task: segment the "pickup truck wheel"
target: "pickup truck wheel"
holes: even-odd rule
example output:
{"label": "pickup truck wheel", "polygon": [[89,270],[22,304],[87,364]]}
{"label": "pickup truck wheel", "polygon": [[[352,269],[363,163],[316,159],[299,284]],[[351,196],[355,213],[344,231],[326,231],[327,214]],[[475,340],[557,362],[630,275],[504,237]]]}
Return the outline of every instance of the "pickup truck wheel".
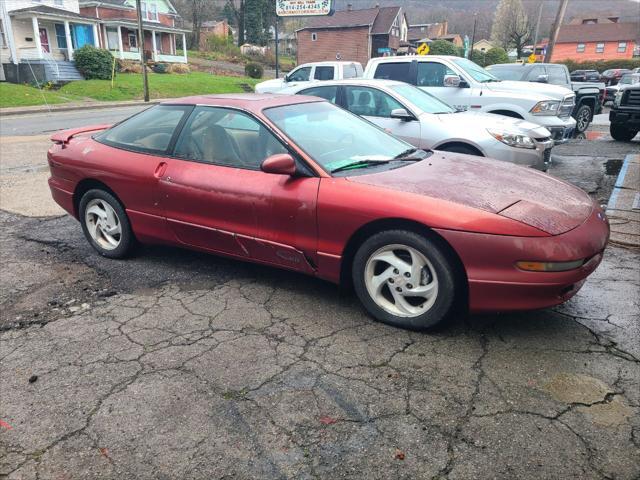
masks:
{"label": "pickup truck wheel", "polygon": [[592,112],[591,108],[587,105],[582,105],[578,110],[575,115],[576,125],[576,131],[579,133],[586,131],[592,119]]}
{"label": "pickup truck wheel", "polygon": [[638,132],[637,130],[632,130],[627,128],[623,125],[617,124],[610,124],[610,134],[615,140],[622,141],[629,141],[633,139]]}

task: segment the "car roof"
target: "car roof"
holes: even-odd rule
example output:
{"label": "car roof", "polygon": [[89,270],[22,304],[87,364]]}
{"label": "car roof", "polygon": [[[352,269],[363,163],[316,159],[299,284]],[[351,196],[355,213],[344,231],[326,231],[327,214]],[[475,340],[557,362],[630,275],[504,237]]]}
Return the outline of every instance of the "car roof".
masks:
{"label": "car roof", "polygon": [[426,56],[418,55],[412,55],[410,56],[396,56],[378,57],[370,59],[369,62],[376,63],[399,62],[423,61],[434,59],[449,59],[447,60],[461,59],[462,57],[447,55],[430,55]]}
{"label": "car roof", "polygon": [[310,62],[303,64],[302,64],[297,67],[312,66],[323,66],[346,65],[355,64],[359,62],[353,61],[320,61],[318,62]]}
{"label": "car roof", "polygon": [[319,98],[309,96],[291,95],[257,94],[252,93],[236,93],[232,94],[218,94],[193,96],[170,100],[161,104],[184,105],[205,105],[231,107],[239,108],[247,110],[251,112],[257,113],[267,108],[286,105],[315,102],[321,101]]}
{"label": "car roof", "polygon": [[310,82],[305,85],[300,85],[300,90],[319,87],[339,85],[353,85],[379,87],[388,87],[396,85],[407,85],[407,83],[395,80],[381,79],[373,79],[354,78],[350,79],[334,80],[315,82]]}

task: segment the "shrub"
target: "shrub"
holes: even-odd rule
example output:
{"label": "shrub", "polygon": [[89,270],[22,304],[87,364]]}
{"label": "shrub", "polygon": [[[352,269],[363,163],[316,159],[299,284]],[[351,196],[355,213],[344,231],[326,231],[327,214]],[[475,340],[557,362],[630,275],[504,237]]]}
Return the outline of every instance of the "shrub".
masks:
{"label": "shrub", "polygon": [[142,73],[142,68],[139,62],[130,60],[118,60],[118,71],[122,73]]}
{"label": "shrub", "polygon": [[164,63],[155,63],[152,67],[153,72],[161,74],[168,73],[168,64]]}
{"label": "shrub", "polygon": [[430,47],[429,54],[434,55],[447,55],[458,56],[458,48],[451,42],[444,40],[435,40],[428,46]]}
{"label": "shrub", "polygon": [[168,73],[177,74],[186,74],[191,72],[190,67],[186,64],[177,63],[169,64],[168,69],[167,68]]}
{"label": "shrub", "polygon": [[504,63],[510,63],[507,53],[503,48],[499,47],[494,47],[484,52],[477,50],[473,50],[471,56],[471,60],[483,67],[490,65]]}
{"label": "shrub", "polygon": [[99,49],[89,45],[86,45],[74,51],[74,58],[76,66],[86,79],[101,79],[106,80],[111,79],[113,66],[114,58],[108,50],[103,49]]}
{"label": "shrub", "polygon": [[558,61],[557,63],[565,64],[570,71],[581,69],[594,70],[601,72],[608,69],[613,69],[620,68],[631,69],[640,67],[640,59],[636,58],[637,59],[624,59],[604,60],[577,62],[570,59]]}
{"label": "shrub", "polygon": [[250,62],[245,65],[245,73],[248,77],[256,79],[262,78],[264,72],[262,65],[254,62]]}

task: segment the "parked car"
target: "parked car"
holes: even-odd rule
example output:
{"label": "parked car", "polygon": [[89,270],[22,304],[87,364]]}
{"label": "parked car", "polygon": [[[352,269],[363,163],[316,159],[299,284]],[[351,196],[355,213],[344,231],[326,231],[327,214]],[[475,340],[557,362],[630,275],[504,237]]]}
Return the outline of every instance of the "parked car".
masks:
{"label": "parked car", "polygon": [[316,85],[288,88],[281,92],[317,96],[326,99],[368,120],[418,148],[440,150],[489,157],[547,171],[553,142],[550,132],[545,128],[523,120],[498,115],[479,112],[460,112],[426,92],[406,83],[389,80],[370,80],[359,79],[328,82]]}
{"label": "parked car", "polygon": [[570,74],[571,81],[576,82],[600,82],[600,73],[596,70],[573,70]]}
{"label": "parked car", "polygon": [[601,83],[573,82],[567,67],[562,64],[538,63],[532,64],[526,64],[500,64],[487,67],[488,71],[502,80],[525,81],[551,84],[561,86],[573,91],[576,96],[575,105],[572,112],[572,116],[576,121],[576,131],[580,133],[585,132],[593,118],[593,115],[601,113],[605,89],[605,85]]}
{"label": "parked car", "polygon": [[609,234],[608,222],[599,206],[582,190],[540,172],[506,163],[456,153],[420,151],[359,117],[317,97],[275,95],[235,94],[189,97],[154,106],[108,129],[105,125],[73,129],[53,135],[48,157],[51,174],[49,183],[54,200],[78,220],[89,243],[101,255],[112,258],[125,258],[137,241],[182,246],[309,274],[337,283],[352,283],[359,298],[372,317],[393,325],[417,329],[432,327],[446,319],[455,309],[467,304],[472,312],[531,309],[560,304],[575,294],[600,262]]}
{"label": "parked car", "polygon": [[640,130],[640,83],[634,83],[636,84],[623,86],[616,94],[612,108],[609,114],[610,126],[610,134],[615,140],[624,141],[630,141],[637,135]]}
{"label": "parked car", "polygon": [[605,103],[610,101],[613,102],[616,95],[619,90],[624,86],[628,85],[632,85],[640,83],[640,73],[630,73],[622,76],[618,84],[612,86],[606,87],[605,94]]}
{"label": "parked car", "polygon": [[312,82],[362,77],[363,73],[363,69],[361,64],[357,62],[335,61],[321,62],[303,64],[294,69],[282,78],[268,80],[257,84],[255,88],[255,93],[275,93],[285,88],[305,84]]}
{"label": "parked car", "polygon": [[574,133],[576,122],[571,116],[575,103],[575,94],[566,88],[553,85],[539,84],[525,85],[521,82],[512,82],[502,81],[483,68],[471,61],[460,57],[429,55],[425,56],[406,56],[374,58],[369,61],[364,73],[364,78],[388,79],[406,82],[417,86],[457,109],[499,114],[522,119],[544,126],[550,131],[555,142],[560,143],[566,142]]}
{"label": "parked car", "polygon": [[628,73],[632,73],[632,71],[628,69],[609,69],[602,72],[601,76],[601,80],[608,86],[612,85],[616,85],[622,76]]}

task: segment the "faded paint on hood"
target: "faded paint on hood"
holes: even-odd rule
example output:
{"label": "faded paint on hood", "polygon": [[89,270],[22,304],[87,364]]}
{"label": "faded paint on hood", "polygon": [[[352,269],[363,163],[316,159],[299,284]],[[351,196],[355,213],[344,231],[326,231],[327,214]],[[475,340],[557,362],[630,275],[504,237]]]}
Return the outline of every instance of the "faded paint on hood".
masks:
{"label": "faded paint on hood", "polygon": [[349,181],[362,183],[454,202],[503,216],[526,224],[552,235],[556,235],[569,231],[583,223],[591,213],[594,205],[589,196],[577,187],[540,172],[508,163],[474,156],[443,152],[436,152],[425,160],[383,172],[348,177]]}

